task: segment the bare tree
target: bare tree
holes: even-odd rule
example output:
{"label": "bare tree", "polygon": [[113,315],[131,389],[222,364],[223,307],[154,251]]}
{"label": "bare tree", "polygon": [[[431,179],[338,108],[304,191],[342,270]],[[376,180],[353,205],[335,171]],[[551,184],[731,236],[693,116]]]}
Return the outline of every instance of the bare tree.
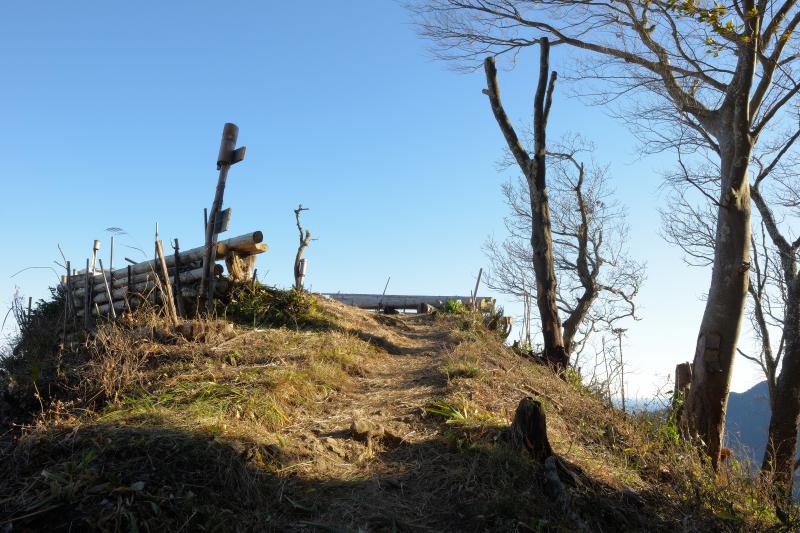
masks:
{"label": "bare tree", "polygon": [[557,305],[557,282],[554,270],[553,240],[551,230],[550,211],[546,177],[546,130],[557,73],[549,71],[549,43],[545,37],[540,44],[540,57],[539,78],[534,99],[534,118],[533,122],[534,148],[532,156],[522,145],[501,103],[494,58],[490,57],[485,60],[487,87],[484,91],[488,97],[496,120],[505,138],[509,149],[526,179],[531,221],[529,237],[532,251],[531,260],[535,276],[536,297],[544,344],[544,359],[560,372],[567,368],[569,359],[562,333],[562,327]]}
{"label": "bare tree", "polygon": [[555,45],[566,45],[593,62],[582,65],[579,77],[600,82],[599,99],[604,102],[631,102],[628,117],[651,142],[651,149],[693,145],[713,151],[719,162],[719,178],[716,199],[716,221],[711,281],[695,353],[693,383],[684,410],[688,430],[703,441],[714,466],[719,463],[730,378],[747,292],[750,257],[750,192],[747,174],[751,153],[767,125],[775,122],[800,89],[794,78],[795,65],[800,58],[793,33],[800,22],[797,0],[737,0],[729,7],[715,3],[633,0],[429,0],[414,9],[422,34],[433,40],[438,56],[470,68],[486,54],[514,54],[548,36]]}
{"label": "bare tree", "polygon": [[294,267],[295,289],[302,291],[305,274],[304,262],[303,255],[312,238],[309,230],[304,230],[301,224],[300,217],[302,211],[307,211],[308,209],[299,204],[298,208],[294,210],[296,220],[296,224],[299,234],[299,244],[295,258]]}
{"label": "bare tree", "polygon": [[[554,245],[554,270],[558,282],[556,298],[559,314],[563,319],[563,341],[567,356],[577,355],[594,332],[609,332],[624,318],[635,318],[635,298],[644,279],[644,265],[630,259],[625,245],[628,234],[624,211],[615,200],[609,189],[607,168],[593,164],[587,169],[578,158],[580,152],[589,149],[579,138],[574,137],[561,144],[551,153],[550,172],[551,227]],[[519,178],[502,186],[503,194],[510,212],[504,220],[508,235],[501,243],[489,238],[484,247],[491,265],[487,283],[494,289],[525,301],[530,286],[535,286],[534,253],[529,237],[534,219],[531,215],[527,180]]]}

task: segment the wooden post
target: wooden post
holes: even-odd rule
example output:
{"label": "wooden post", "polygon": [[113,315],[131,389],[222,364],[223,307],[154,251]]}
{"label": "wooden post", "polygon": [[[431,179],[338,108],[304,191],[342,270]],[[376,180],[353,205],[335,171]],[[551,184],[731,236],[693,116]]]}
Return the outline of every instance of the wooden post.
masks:
{"label": "wooden post", "polygon": [[66,291],[65,300],[65,314],[74,316],[74,304],[72,290],[71,267],[70,261],[66,261],[65,264],[67,274],[65,290]]}
{"label": "wooden post", "polygon": [[478,289],[481,281],[482,273],[482,266],[479,271],[479,272],[475,286],[475,288],[472,294],[472,302],[473,310],[477,310],[477,299]]}
{"label": "wooden post", "polygon": [[109,271],[109,275],[110,279],[109,281],[110,285],[110,291],[113,292],[114,288],[114,280],[113,275],[110,274],[113,272],[114,248],[114,236],[111,237],[110,246]]}
{"label": "wooden post", "polygon": [[124,296],[125,304],[129,313],[133,310],[131,309],[130,302],[128,298],[128,293],[131,289],[132,283],[132,266],[128,264],[127,269],[127,284],[128,290]]}
{"label": "wooden post", "polygon": [[174,251],[175,273],[174,280],[175,278],[175,287],[176,309],[178,316],[183,317],[185,316],[185,312],[183,306],[182,288],[180,274],[181,265],[180,256],[179,240],[176,238],[174,241]]}
{"label": "wooden post", "polygon": [[[103,266],[102,259],[100,259],[99,262],[104,285],[106,294],[109,300],[109,301],[113,301],[112,297],[112,293],[104,270],[103,271]],[[116,312],[114,309],[113,304],[110,308],[110,314],[112,319],[116,319]]]}
{"label": "wooden post", "polygon": [[92,293],[91,287],[93,286],[91,282],[90,265],[90,261],[87,257],[86,263],[85,280],[85,287],[87,288],[85,292],[84,305],[84,327],[87,331],[90,326],[91,305]]}
{"label": "wooden post", "polygon": [[217,163],[219,175],[214,199],[206,226],[205,239],[205,251],[203,262],[204,275],[200,285],[200,297],[205,293],[207,312],[213,311],[214,281],[212,273],[212,264],[214,260],[212,256],[217,244],[217,219],[223,203],[225,186],[229,169],[234,164],[244,159],[245,147],[235,148],[239,129],[235,124],[227,123],[224,126]]}
{"label": "wooden post", "polygon": [[101,242],[100,240],[94,240],[93,245],[93,249],[91,263],[91,268],[94,273],[94,271],[96,266],[97,254],[100,248]]}
{"label": "wooden post", "polygon": [[162,292],[167,310],[168,316],[173,326],[178,326],[178,320],[170,281],[165,259],[164,258],[162,242],[159,239],[156,243],[156,250],[161,269],[161,273],[164,279],[162,286]]}

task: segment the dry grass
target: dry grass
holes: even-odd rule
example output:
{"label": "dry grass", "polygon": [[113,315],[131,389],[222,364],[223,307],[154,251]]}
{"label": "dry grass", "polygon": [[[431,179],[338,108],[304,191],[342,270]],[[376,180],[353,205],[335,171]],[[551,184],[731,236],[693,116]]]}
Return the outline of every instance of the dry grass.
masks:
{"label": "dry grass", "polygon": [[[738,465],[731,464],[718,480],[690,447],[673,441],[661,418],[634,418],[610,409],[588,392],[513,354],[476,314],[383,317],[324,300],[315,300],[304,324],[265,328],[222,321],[199,321],[172,331],[156,315],[141,315],[131,322],[102,326],[89,342],[85,358],[62,368],[62,394],[70,394],[70,405],[56,394],[41,406],[48,414],[0,446],[0,527],[9,522],[16,528],[59,530],[337,531],[342,530],[377,531],[723,531],[764,530],[779,525],[763,485],[750,480]],[[553,449],[578,473],[579,484],[569,488],[571,513],[564,515],[544,494],[539,467],[506,443],[506,432],[517,403],[522,396],[535,396],[544,405]]]}

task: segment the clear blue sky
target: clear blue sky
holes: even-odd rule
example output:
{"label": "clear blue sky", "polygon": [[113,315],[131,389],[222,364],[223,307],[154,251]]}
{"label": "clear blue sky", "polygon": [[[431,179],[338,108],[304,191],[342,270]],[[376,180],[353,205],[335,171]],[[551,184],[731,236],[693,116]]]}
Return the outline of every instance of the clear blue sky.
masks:
{"label": "clear blue sky", "polygon": [[[202,244],[202,208],[211,204],[216,178],[215,161],[222,125],[229,121],[240,125],[240,143],[247,146],[247,159],[232,169],[224,203],[234,209],[230,236],[261,228],[271,249],[258,260],[265,282],[288,286],[297,238],[292,209],[301,202],[310,208],[303,220],[318,239],[308,249],[311,290],[379,293],[389,275],[391,293],[468,293],[479,267],[487,265],[480,246],[488,235],[502,236],[503,203],[498,187],[509,175],[499,175],[494,164],[503,154],[503,141],[483,94],[483,73],[459,74],[431,58],[402,7],[391,0],[340,2],[6,2],[0,22],[0,105],[4,225],[0,231],[6,255],[0,267],[0,295],[4,309],[17,286],[26,295],[42,297],[56,276],[42,268],[11,276],[25,267],[54,265],[59,242],[75,265],[84,263],[94,238],[102,239],[107,254],[109,226],[123,227],[131,236],[121,239],[117,256],[141,257],[129,245],[151,250],[154,225],[158,221],[163,239],[179,238],[184,248]],[[648,280],[640,298],[642,321],[629,325],[626,353],[631,361],[633,390],[646,394],[681,362],[692,358],[708,272],[683,266],[678,253],[659,238],[660,170],[670,163],[666,157],[639,160],[635,141],[619,122],[569,96],[565,86],[557,91],[551,121],[550,138],[577,131],[597,144],[596,159],[610,163],[617,196],[629,209],[632,255],[648,262]],[[530,50],[513,71],[500,73],[506,107],[519,125],[529,120],[536,73],[536,51]],[[745,389],[758,378],[748,363],[739,360],[733,389]]]}

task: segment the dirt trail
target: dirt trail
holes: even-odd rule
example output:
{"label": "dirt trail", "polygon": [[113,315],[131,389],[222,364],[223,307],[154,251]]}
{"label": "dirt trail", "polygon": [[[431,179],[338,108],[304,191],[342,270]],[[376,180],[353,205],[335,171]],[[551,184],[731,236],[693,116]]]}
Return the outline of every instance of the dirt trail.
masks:
{"label": "dirt trail", "polygon": [[[329,524],[341,523],[343,517],[372,517],[370,528],[404,524],[409,527],[407,506],[418,506],[413,494],[421,484],[414,480],[425,471],[419,456],[430,443],[442,426],[425,416],[425,407],[444,395],[448,383],[440,368],[447,350],[457,341],[431,317],[423,314],[397,317],[377,316],[375,320],[381,323],[380,333],[388,334],[391,340],[381,336],[376,343],[391,352],[377,359],[364,377],[360,377],[353,388],[328,396],[319,410],[310,417],[298,416],[283,433],[293,442],[302,444],[299,458],[295,448],[295,462],[289,466],[295,473],[292,485],[313,481],[315,495],[310,504],[315,507],[317,519]],[[309,529],[308,524],[298,523],[299,530],[314,530],[319,524]],[[321,483],[331,491],[327,494],[318,492]],[[389,524],[380,524],[387,516],[392,517]],[[421,524],[415,524],[412,529],[426,528]]]}

